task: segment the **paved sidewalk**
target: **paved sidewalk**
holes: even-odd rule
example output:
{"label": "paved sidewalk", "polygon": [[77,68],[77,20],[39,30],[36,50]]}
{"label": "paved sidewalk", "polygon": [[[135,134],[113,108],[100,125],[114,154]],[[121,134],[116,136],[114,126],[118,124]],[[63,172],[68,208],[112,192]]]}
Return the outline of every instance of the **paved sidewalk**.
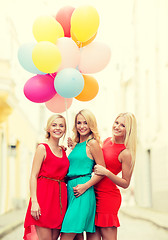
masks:
{"label": "paved sidewalk", "polygon": [[22,224],[23,224],[24,218],[25,218],[26,208],[22,208],[24,209],[17,209],[13,211],[9,211],[8,213],[1,215],[0,216],[0,239],[7,234]]}
{"label": "paved sidewalk", "polygon": [[[138,207],[136,206],[125,206],[120,209],[120,211],[121,213],[133,218],[140,219],[152,222],[154,224],[159,227],[164,229],[168,231],[168,213],[163,213],[151,210],[152,209]],[[0,215],[0,239],[7,234],[22,224],[24,224],[23,223],[25,216],[26,210],[25,208],[23,209],[19,209],[12,211],[9,212],[3,215]]]}
{"label": "paved sidewalk", "polygon": [[120,209],[120,212],[128,216],[136,219],[140,219],[148,221],[154,224],[159,227],[164,229],[168,231],[168,213],[165,213],[157,211],[151,210],[153,209],[139,207],[135,206],[125,206]]}

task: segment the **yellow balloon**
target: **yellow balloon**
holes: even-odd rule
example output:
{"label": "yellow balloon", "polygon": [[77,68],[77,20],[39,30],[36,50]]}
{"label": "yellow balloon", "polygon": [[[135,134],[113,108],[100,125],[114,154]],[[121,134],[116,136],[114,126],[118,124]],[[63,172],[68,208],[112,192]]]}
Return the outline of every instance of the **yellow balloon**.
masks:
{"label": "yellow balloon", "polygon": [[97,32],[87,41],[86,42],[82,42],[78,41],[76,37],[72,31],[71,32],[71,36],[72,40],[76,43],[79,48],[81,48],[91,43],[95,38],[97,34]]}
{"label": "yellow balloon", "polygon": [[96,97],[97,94],[99,90],[99,86],[97,81],[94,77],[87,75],[83,75],[84,81],[84,87],[81,93],[77,96],[74,98],[80,101],[89,101]]}
{"label": "yellow balloon", "polygon": [[57,39],[61,37],[64,37],[64,31],[61,25],[58,21],[56,21],[54,17],[48,16],[39,16],[35,21],[33,25],[33,34],[37,42],[44,41],[48,41],[54,43],[56,43]]}
{"label": "yellow balloon", "polygon": [[47,73],[53,73],[57,71],[61,64],[61,54],[57,46],[54,44],[50,42],[46,41],[42,41],[38,43],[37,43],[33,49],[32,54],[32,59],[36,67],[41,71]]}
{"label": "yellow balloon", "polygon": [[94,7],[90,6],[82,6],[77,8],[76,8],[72,14],[71,19],[71,30],[75,35],[78,41],[83,42],[85,42],[92,38],[95,33],[97,32],[99,25],[99,16],[97,11]]}

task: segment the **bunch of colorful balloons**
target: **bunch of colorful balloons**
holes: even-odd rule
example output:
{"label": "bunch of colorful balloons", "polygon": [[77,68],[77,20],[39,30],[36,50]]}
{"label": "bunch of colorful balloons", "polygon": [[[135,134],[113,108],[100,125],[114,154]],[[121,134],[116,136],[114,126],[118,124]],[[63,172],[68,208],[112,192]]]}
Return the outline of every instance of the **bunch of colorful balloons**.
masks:
{"label": "bunch of colorful balloons", "polygon": [[33,33],[34,37],[37,42],[33,43],[23,44],[18,51],[18,59],[22,67],[26,70],[36,75],[29,79],[24,86],[24,95],[31,101],[37,103],[44,103],[49,110],[53,112],[63,112],[71,106],[73,97],[74,98],[80,101],[89,101],[96,97],[99,90],[99,86],[97,80],[92,76],[87,74],[96,73],[104,69],[110,60],[111,52],[109,46],[101,42],[93,41],[96,37],[99,25],[99,16],[97,10],[91,6],[83,6],[76,8],[67,5],[59,10],[55,17],[49,16],[41,16],[36,19],[33,25]]}

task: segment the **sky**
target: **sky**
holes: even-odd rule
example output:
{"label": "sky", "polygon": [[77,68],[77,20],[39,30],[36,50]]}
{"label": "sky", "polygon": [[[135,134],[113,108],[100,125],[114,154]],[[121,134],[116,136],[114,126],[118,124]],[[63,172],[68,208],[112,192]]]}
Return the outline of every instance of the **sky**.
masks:
{"label": "sky", "polygon": [[[67,6],[71,6],[76,7],[84,5],[88,5],[92,6],[96,8],[99,14],[100,18],[100,24],[98,37],[103,39],[107,39],[112,37],[114,41],[115,39],[114,33],[120,34],[124,34],[124,31],[127,31],[127,28],[123,28],[124,25],[127,26],[131,19],[130,19],[132,11],[133,0],[117,0],[119,1],[111,0],[102,1],[100,0],[56,0],[35,0],[37,1],[29,0],[30,1],[22,0],[5,0],[2,4],[4,14],[11,16],[14,20],[16,24],[19,35],[20,41],[25,41],[28,37],[30,41],[33,37],[31,28],[35,19],[39,16],[43,15],[56,15],[60,8]],[[117,37],[116,42],[121,40]],[[122,33],[120,31],[122,28]]]}
{"label": "sky", "polygon": [[[119,62],[124,69],[125,65],[128,69],[127,75],[131,74],[131,69],[129,70],[128,66],[131,62],[130,54],[132,51],[132,22],[133,0],[108,0],[104,1],[100,0],[28,0],[30,1],[22,0],[8,0],[4,1],[0,0],[1,11],[3,15],[13,22],[18,37],[19,45],[26,43],[34,42],[35,40],[32,31],[33,24],[37,17],[45,15],[55,16],[59,10],[61,8],[65,6],[72,6],[76,8],[83,5],[87,5],[95,7],[98,12],[100,19],[100,23],[95,41],[100,41],[110,46],[111,54],[111,58],[109,64],[100,72],[91,75],[96,78],[99,84],[99,93],[94,99],[88,102],[80,102],[74,99],[72,105],[68,111],[69,116],[83,108],[87,108],[93,111],[102,129],[107,129],[107,125],[111,132],[112,119],[119,109],[116,109],[117,93],[119,82],[119,76],[116,75],[116,66]],[[28,73],[22,69],[23,81],[16,85],[17,96],[19,96],[20,104],[27,113],[31,109],[37,109],[34,104],[26,99],[23,93],[23,89],[24,83],[33,75]],[[7,54],[8,50],[5,48],[1,47],[1,53]],[[5,34],[3,41],[7,44],[10,40],[5,38]],[[47,116],[53,113],[46,109]],[[19,64],[17,58],[16,60],[17,64]],[[70,121],[71,117],[69,117]]]}

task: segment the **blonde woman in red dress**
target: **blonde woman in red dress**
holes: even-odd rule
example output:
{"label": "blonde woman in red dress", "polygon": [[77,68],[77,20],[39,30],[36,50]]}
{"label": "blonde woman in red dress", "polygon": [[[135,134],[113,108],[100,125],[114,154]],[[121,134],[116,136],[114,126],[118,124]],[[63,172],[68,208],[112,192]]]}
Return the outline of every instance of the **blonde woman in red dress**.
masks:
{"label": "blonde woman in red dress", "polygon": [[34,156],[30,180],[30,199],[24,224],[25,231],[24,236],[24,240],[54,240],[58,239],[64,216],[66,211],[67,205],[67,188],[64,179],[68,171],[69,165],[69,161],[64,150],[59,146],[59,142],[60,138],[64,136],[66,132],[66,125],[65,118],[61,115],[54,115],[49,118],[47,123],[46,132],[46,138],[48,139],[46,143],[42,143],[38,145]]}
{"label": "blonde woman in red dress", "polygon": [[[120,207],[121,203],[121,195],[118,186],[125,189],[129,186],[133,170],[135,160],[136,150],[136,138],[137,129],[135,116],[131,113],[122,113],[116,118],[112,127],[112,137],[107,138],[104,142],[102,147],[106,168],[98,164],[94,167],[94,171],[96,175],[100,175],[104,177],[99,183],[95,185],[96,201],[96,218],[95,216],[96,233],[91,234],[87,235],[89,240],[100,240],[102,236],[102,240],[117,240],[117,229],[120,225],[118,217],[118,211]],[[121,177],[117,176],[119,172],[123,173]]]}

